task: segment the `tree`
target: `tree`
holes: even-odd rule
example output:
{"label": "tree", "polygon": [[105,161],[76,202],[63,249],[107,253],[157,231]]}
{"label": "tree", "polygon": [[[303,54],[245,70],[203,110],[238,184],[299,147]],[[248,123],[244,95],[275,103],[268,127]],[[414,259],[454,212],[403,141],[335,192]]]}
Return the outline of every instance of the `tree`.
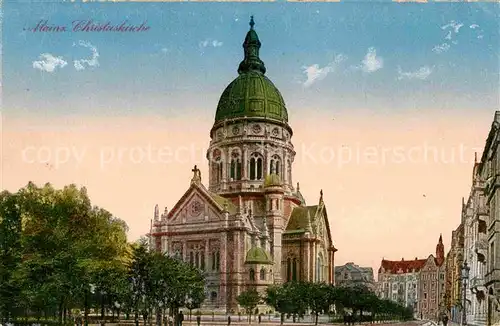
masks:
{"label": "tree", "polygon": [[306,289],[305,293],[307,294],[307,305],[315,316],[315,324],[318,325],[318,317],[320,312],[327,311],[329,310],[330,302],[330,287],[323,283],[307,283],[303,285],[305,285]]}
{"label": "tree", "polygon": [[250,289],[248,290],[243,292],[237,297],[237,301],[245,310],[249,317],[249,325],[251,322],[251,317],[253,312],[257,306],[261,301],[262,300],[258,292],[254,289]]}
{"label": "tree", "polygon": [[[14,194],[2,193],[0,201],[0,234],[3,242],[0,248],[0,254],[5,255],[5,248],[16,248],[15,261],[5,256],[1,258],[2,264],[0,270],[2,282],[15,282],[18,290],[15,296],[13,290],[1,283],[0,304],[4,309],[0,313],[3,318],[15,319],[32,311],[40,319],[42,311],[45,317],[52,314],[58,315],[60,325],[66,322],[67,313],[71,308],[91,305],[91,296],[87,295],[91,283],[104,278],[95,271],[106,265],[114,266],[112,271],[121,266],[121,258],[127,245],[126,234],[126,224],[101,208],[92,207],[85,188],[81,188],[71,185],[59,190],[46,183],[42,188],[31,183]],[[17,231],[11,226],[17,214]],[[4,305],[6,298],[11,302],[9,308]],[[10,263],[8,267],[9,275],[5,273],[5,265]],[[111,272],[107,278],[116,278],[115,274]],[[15,251],[9,250],[10,257]],[[6,315],[5,310],[11,310]]]}
{"label": "tree", "polygon": [[17,195],[5,191],[0,194],[0,321],[4,322],[8,322],[13,315],[18,304],[21,290],[20,285],[16,280],[16,274],[21,263],[22,253],[22,223],[21,212],[19,208]]}

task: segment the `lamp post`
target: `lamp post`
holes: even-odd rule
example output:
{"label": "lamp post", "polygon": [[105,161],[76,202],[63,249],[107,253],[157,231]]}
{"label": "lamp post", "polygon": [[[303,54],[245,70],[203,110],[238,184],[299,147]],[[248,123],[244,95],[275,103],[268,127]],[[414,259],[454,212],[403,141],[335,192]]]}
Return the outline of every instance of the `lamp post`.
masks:
{"label": "lamp post", "polygon": [[463,297],[462,312],[462,316],[461,325],[463,326],[467,325],[466,309],[467,301],[466,297],[467,283],[469,277],[469,273],[470,267],[468,266],[466,261],[465,261],[462,267],[461,273],[462,285]]}

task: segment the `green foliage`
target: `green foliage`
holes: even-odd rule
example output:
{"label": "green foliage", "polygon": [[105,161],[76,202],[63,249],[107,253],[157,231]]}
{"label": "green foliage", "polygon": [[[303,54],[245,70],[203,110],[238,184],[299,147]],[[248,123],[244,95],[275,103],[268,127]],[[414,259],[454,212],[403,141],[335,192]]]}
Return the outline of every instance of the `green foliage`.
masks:
{"label": "green foliage", "polygon": [[368,318],[364,313],[368,313],[371,318],[382,320],[411,320],[413,317],[413,311],[392,301],[378,298],[370,289],[362,285],[358,285],[350,287],[337,287],[321,283],[295,282],[290,282],[279,286],[272,286],[267,288],[266,293],[265,302],[279,312],[283,314],[303,315],[308,308],[316,317],[321,313],[329,313],[334,306],[337,314],[342,315],[347,311],[350,311],[359,318]]}
{"label": "green foliage", "polygon": [[237,297],[237,301],[239,305],[240,305],[244,308],[248,315],[251,315],[257,306],[262,300],[262,299],[259,294],[255,289],[250,289],[248,290],[243,292]]}
{"label": "green foliage", "polygon": [[49,183],[40,188],[30,183],[16,193],[0,192],[0,322],[5,321],[31,318],[53,320],[56,315],[58,324],[65,324],[66,312],[75,309],[82,311],[86,317],[90,308],[100,309],[103,315],[105,308],[119,311],[147,313],[155,308],[169,306],[175,308],[185,306],[186,302],[199,306],[203,300],[205,280],[200,271],[182,262],[158,253],[149,251],[144,241],[132,245],[127,242],[127,225],[104,209],[92,206],[85,188],[80,189],[73,185],[55,190]]}

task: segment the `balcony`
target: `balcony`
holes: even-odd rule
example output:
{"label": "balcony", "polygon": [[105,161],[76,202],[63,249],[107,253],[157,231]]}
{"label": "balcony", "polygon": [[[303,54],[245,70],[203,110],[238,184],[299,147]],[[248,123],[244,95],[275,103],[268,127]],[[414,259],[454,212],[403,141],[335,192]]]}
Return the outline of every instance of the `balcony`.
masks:
{"label": "balcony", "polygon": [[488,285],[492,283],[499,282],[500,280],[500,270],[498,269],[493,269],[495,270],[486,273],[485,278],[485,285]]}
{"label": "balcony", "polygon": [[[489,217],[489,207],[485,205],[479,205],[476,210],[475,213],[476,217],[479,222],[483,222],[486,223]],[[483,232],[487,232],[485,228]],[[486,226],[487,225],[483,226],[486,227]],[[480,231],[481,233],[481,230]]]}
{"label": "balcony", "polygon": [[488,247],[486,239],[487,238],[483,235],[479,237],[479,238],[474,244],[474,250],[478,256],[478,260],[482,262],[484,262],[486,257],[487,257],[487,251]]}
{"label": "balcony", "polygon": [[475,293],[480,292],[484,292],[486,293],[485,281],[482,277],[476,276],[470,280],[470,287],[472,292]]}

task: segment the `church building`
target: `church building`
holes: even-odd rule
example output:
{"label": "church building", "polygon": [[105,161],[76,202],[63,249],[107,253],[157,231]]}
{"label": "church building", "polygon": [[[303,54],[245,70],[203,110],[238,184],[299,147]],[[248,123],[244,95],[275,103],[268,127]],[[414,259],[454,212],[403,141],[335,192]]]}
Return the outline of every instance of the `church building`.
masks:
{"label": "church building", "polygon": [[[261,45],[251,17],[249,30],[243,43],[244,57],[237,70],[238,75],[222,93],[216,111],[214,124],[210,132],[210,143],[207,155],[209,174],[205,181],[196,165],[188,189],[171,210],[161,213],[156,205],[150,233],[151,244],[156,249],[174,256],[198,267],[205,273],[207,282],[207,306],[236,312],[239,308],[236,299],[240,293],[253,288],[262,293],[270,285],[291,281],[304,281],[334,283],[334,255],[337,250],[333,244],[327,212],[321,190],[315,205],[307,205],[299,189],[299,183],[293,184],[292,164],[296,153],[291,140],[293,131],[288,121],[288,113],[282,96],[274,84],[266,76],[266,68],[259,56]],[[202,181],[209,182],[207,187]]]}

